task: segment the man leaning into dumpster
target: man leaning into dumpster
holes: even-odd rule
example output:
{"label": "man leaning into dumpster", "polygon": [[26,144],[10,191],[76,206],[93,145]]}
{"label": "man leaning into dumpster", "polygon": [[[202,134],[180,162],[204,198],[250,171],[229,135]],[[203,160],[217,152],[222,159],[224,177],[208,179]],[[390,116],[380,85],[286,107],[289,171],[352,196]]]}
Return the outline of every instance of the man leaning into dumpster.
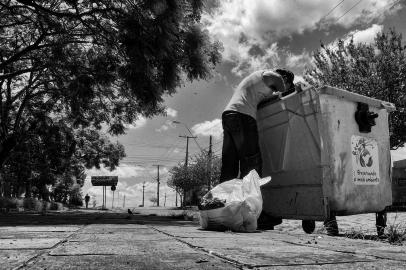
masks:
{"label": "man leaning into dumpster", "polygon": [[[222,121],[224,137],[222,151],[222,165],[221,169],[220,182],[227,181],[238,177],[242,178],[246,175],[254,168],[261,177],[262,171],[262,160],[259,146],[257,125],[256,120],[257,106],[262,102],[278,98],[294,91],[295,89],[293,82],[294,74],[288,70],[282,69],[264,70],[254,72],[242,80],[235,90],[234,94],[222,114]],[[266,214],[262,213],[258,221],[258,229],[262,227],[272,229],[274,225],[280,224],[281,220],[272,220],[272,218],[267,218]],[[267,222],[270,226],[265,226]]]}

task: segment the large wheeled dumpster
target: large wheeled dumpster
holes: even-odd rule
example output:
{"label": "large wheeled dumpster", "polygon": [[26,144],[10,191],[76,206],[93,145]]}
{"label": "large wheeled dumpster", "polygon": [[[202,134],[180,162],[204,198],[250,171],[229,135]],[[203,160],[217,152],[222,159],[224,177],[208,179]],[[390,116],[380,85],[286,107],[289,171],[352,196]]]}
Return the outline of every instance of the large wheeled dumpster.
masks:
{"label": "large wheeled dumpster", "polygon": [[310,234],[314,229],[314,221],[324,221],[335,220],[335,216],[368,213],[380,213],[377,217],[377,226],[385,226],[386,220],[385,207],[392,204],[390,147],[389,142],[388,113],[395,109],[393,104],[332,87],[322,87],[318,89],[311,88],[302,92],[291,94],[279,100],[261,106],[258,110],[257,118],[261,151],[263,162],[263,177],[271,176],[273,181],[262,187],[264,211],[269,215],[286,219],[303,219],[303,229]]}

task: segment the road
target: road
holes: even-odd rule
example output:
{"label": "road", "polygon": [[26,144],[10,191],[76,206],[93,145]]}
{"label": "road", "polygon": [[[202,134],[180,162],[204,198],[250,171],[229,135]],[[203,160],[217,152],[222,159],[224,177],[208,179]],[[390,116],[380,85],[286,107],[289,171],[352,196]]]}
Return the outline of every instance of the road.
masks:
{"label": "road", "polygon": [[344,237],[331,237],[320,231],[315,234],[308,235],[298,230],[285,230],[261,231],[254,233],[213,232],[200,230],[197,221],[187,221],[172,214],[166,217],[153,214],[134,214],[130,219],[126,213],[99,211],[70,211],[49,213],[45,216],[37,214],[19,213],[0,215],[0,269],[385,269],[406,269],[406,247],[372,240],[357,240]]}

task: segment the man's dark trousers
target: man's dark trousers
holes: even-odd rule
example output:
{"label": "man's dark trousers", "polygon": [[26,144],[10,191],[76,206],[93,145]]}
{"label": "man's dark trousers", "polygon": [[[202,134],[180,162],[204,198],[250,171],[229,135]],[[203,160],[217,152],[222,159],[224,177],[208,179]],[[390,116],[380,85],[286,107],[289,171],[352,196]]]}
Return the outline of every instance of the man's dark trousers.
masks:
{"label": "man's dark trousers", "polygon": [[262,170],[262,162],[258,139],[258,133],[256,121],[254,118],[248,115],[233,111],[225,111],[222,115],[222,120],[224,135],[222,153],[222,165],[220,178],[220,182],[227,181],[238,177],[240,170],[241,172],[239,178],[243,178],[246,175],[254,168],[261,177]]}

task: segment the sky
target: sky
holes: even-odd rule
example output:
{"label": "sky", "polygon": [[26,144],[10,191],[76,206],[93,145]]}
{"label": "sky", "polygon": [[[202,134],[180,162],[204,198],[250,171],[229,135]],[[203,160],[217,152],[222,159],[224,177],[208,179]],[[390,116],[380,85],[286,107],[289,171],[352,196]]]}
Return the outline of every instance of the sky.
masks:
{"label": "sky", "polygon": [[[202,23],[212,38],[222,42],[224,49],[222,53],[223,58],[222,63],[217,66],[212,77],[206,81],[185,82],[175,95],[164,97],[168,115],[155,117],[151,119],[139,118],[133,125],[128,125],[126,134],[118,137],[112,137],[112,141],[118,141],[125,146],[126,156],[115,171],[111,172],[105,168],[88,170],[83,192],[95,198],[97,205],[102,205],[102,187],[91,187],[90,176],[105,175],[119,175],[119,180],[115,196],[114,207],[123,206],[125,195],[125,207],[131,208],[142,204],[142,192],[144,184],[145,199],[144,205],[153,205],[149,198],[156,197],[158,165],[160,178],[160,206],[175,206],[175,192],[166,185],[170,168],[185,161],[186,139],[179,136],[198,136],[189,140],[189,158],[193,158],[202,149],[209,149],[209,135],[213,136],[213,153],[221,156],[222,137],[221,113],[239,82],[250,73],[258,69],[284,67],[294,71],[296,81],[302,80],[304,69],[312,65],[312,53],[320,48],[321,43],[333,46],[338,39],[348,39],[353,36],[355,42],[371,43],[378,32],[394,28],[406,38],[406,0],[223,0],[219,1],[209,0],[208,11],[203,14]],[[392,160],[406,159],[406,149],[402,148],[392,152]],[[107,191],[107,206],[112,207],[112,191]]]}

